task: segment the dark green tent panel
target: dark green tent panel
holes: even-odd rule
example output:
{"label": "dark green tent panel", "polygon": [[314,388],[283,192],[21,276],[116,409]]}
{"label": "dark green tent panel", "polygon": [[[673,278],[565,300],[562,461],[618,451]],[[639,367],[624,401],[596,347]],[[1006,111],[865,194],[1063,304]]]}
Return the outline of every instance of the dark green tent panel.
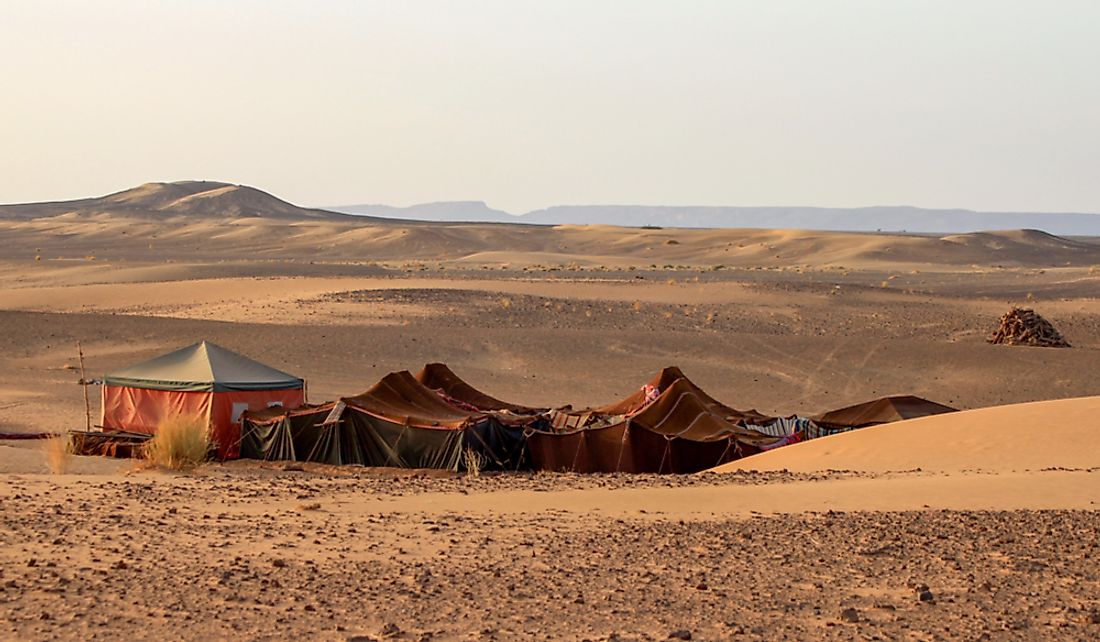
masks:
{"label": "dark green tent panel", "polygon": [[312,461],[324,463],[341,463],[326,444],[325,430],[321,425],[331,410],[331,404],[293,409],[272,408],[262,411],[245,413],[242,418],[241,457],[273,461]]}
{"label": "dark green tent panel", "polygon": [[457,471],[461,467],[463,448],[463,430],[443,428],[418,428],[381,419],[349,408],[343,415],[345,432],[363,437],[361,445],[365,465],[407,468],[431,468]]}

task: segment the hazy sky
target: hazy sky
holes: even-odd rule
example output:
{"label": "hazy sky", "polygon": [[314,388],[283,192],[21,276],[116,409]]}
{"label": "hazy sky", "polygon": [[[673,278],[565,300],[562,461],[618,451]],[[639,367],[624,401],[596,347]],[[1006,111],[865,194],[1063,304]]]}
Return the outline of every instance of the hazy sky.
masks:
{"label": "hazy sky", "polygon": [[480,200],[514,213],[555,204],[595,203],[856,206],[888,203],[987,210],[1100,211],[1100,2],[983,0],[525,1],[203,1],[65,2],[6,0],[0,5],[0,203],[99,195],[153,180],[210,179],[249,184],[304,205]]}

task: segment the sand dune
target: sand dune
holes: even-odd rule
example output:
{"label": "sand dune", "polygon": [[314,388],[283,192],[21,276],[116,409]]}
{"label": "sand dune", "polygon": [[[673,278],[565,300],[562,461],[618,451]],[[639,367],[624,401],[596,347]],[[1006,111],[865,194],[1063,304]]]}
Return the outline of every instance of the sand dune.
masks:
{"label": "sand dune", "polygon": [[986,408],[921,418],[873,427],[799,444],[740,460],[717,468],[713,472],[788,470],[798,472],[837,470],[881,472],[920,469],[924,471],[952,471],[977,470],[1001,473],[1049,468],[1074,468],[1087,469],[1100,467],[1100,396],[1038,402]]}
{"label": "sand dune", "polygon": [[298,207],[252,187],[193,181],[176,183],[152,183],[107,196],[74,201],[0,206],[0,232],[10,243],[0,250],[0,258],[57,260],[81,257],[175,260],[220,256],[232,251],[243,257],[312,260],[419,260],[525,264],[609,266],[788,266],[877,267],[937,269],[941,265],[1086,266],[1100,264],[1100,245],[1088,241],[1065,239],[1033,230],[990,232],[939,237],[928,235],[821,232],[792,230],[623,228],[614,226],[429,223],[371,218]]}
{"label": "sand dune", "polygon": [[0,258],[46,261],[94,256],[102,260],[127,256],[134,260],[191,260],[234,255],[241,258],[328,261],[480,261],[489,265],[578,264],[615,266],[764,267],[817,266],[821,267],[938,270],[945,266],[1091,266],[1100,264],[1100,244],[1044,238],[1020,240],[1014,233],[986,233],[976,238],[814,232],[783,230],[678,230],[656,231],[633,228],[581,227],[556,228],[495,224],[417,224],[289,219],[278,224],[267,218],[196,219],[183,215],[155,221],[123,214],[99,212],[91,216],[69,212],[50,217],[27,219],[0,218],[0,232],[10,243],[0,250]]}

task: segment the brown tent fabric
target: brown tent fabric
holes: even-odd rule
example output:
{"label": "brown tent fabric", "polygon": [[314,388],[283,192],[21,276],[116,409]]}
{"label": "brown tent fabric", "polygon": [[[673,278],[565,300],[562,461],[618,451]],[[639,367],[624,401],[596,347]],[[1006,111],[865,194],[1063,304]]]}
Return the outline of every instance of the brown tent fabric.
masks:
{"label": "brown tent fabric", "polygon": [[554,433],[539,431],[529,431],[527,443],[535,470],[584,473],[615,472],[643,472],[635,470],[632,443],[629,438],[628,423],[624,422],[593,428],[583,428],[567,433]]}
{"label": "brown tent fabric", "polygon": [[764,435],[735,424],[737,420],[747,418],[746,414],[726,406],[715,400],[686,378],[681,378],[672,383],[653,403],[630,418],[633,425],[643,427],[655,433],[701,442],[721,440],[733,435],[741,441],[757,445],[766,445],[774,442],[775,438]]}
{"label": "brown tent fabric", "polygon": [[687,378],[678,367],[671,366],[663,369],[648,382],[633,393],[617,402],[588,410],[591,412],[604,415],[632,415],[646,406],[645,386],[652,386],[661,391],[665,391],[675,380]]}
{"label": "brown tent fabric", "polygon": [[482,413],[466,411],[447,403],[436,393],[423,385],[407,371],[388,374],[373,387],[357,396],[342,399],[347,405],[382,419],[398,424],[421,427],[458,429],[486,416]]}
{"label": "brown tent fabric", "polygon": [[414,378],[421,384],[429,389],[441,391],[448,397],[481,411],[505,411],[520,415],[535,415],[544,413],[549,409],[543,408],[535,408],[502,401],[478,390],[460,378],[446,364],[438,363],[431,363],[424,366]]}
{"label": "brown tent fabric", "polygon": [[712,413],[731,420],[749,423],[761,423],[774,419],[753,409],[742,411],[723,404],[709,395],[688,378],[678,367],[668,366],[657,373],[649,382],[627,397],[614,403],[584,411],[573,411],[572,415],[587,411],[597,415],[615,415],[630,416],[636,414],[646,407],[646,386],[652,386],[662,393],[672,386],[675,382],[682,380],[690,387],[697,400],[705,404]]}
{"label": "brown tent fabric", "polygon": [[737,425],[736,421],[746,415],[713,399],[674,368],[665,368],[649,385],[665,384],[657,398],[647,405],[640,405],[636,396],[598,410],[627,411],[633,409],[634,414],[613,415],[609,422],[595,427],[581,427],[565,432],[529,431],[527,440],[535,469],[579,472],[690,473],[709,468],[755,452],[778,440]]}
{"label": "brown tent fabric", "polygon": [[956,411],[957,409],[922,398],[908,395],[886,397],[827,412],[810,418],[817,424],[827,427],[863,427],[926,416]]}
{"label": "brown tent fabric", "polygon": [[243,451],[252,459],[293,459],[334,464],[458,470],[465,466],[464,454],[469,450],[481,456],[485,467],[500,470],[515,470],[529,468],[524,428],[501,421],[492,413],[468,412],[448,404],[434,391],[423,386],[408,372],[390,373],[364,393],[328,404],[281,411],[270,410],[246,414]]}
{"label": "brown tent fabric", "polygon": [[321,404],[306,404],[293,408],[287,408],[280,406],[273,406],[265,409],[254,411],[248,411],[244,413],[249,419],[258,423],[267,423],[287,417],[297,416],[307,414],[313,414],[323,412],[327,413],[333,406],[333,401]]}
{"label": "brown tent fabric", "polygon": [[559,413],[563,416],[554,423],[576,429],[588,423],[615,423],[614,418],[626,418],[634,416],[647,407],[646,394],[647,387],[656,388],[659,395],[670,388],[678,381],[683,381],[683,386],[690,390],[695,402],[706,408],[707,412],[730,422],[751,423],[765,423],[774,419],[753,409],[747,410],[739,410],[730,407],[708,395],[690,379],[685,376],[679,367],[671,366],[664,368],[644,385],[627,397],[605,406],[580,410],[566,409]]}

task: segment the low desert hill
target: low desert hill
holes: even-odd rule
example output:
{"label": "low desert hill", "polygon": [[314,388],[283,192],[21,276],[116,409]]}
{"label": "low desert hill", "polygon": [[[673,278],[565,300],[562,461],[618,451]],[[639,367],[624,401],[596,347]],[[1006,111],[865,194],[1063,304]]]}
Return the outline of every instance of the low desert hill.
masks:
{"label": "low desert hill", "polygon": [[1100,396],[999,406],[919,418],[867,428],[798,444],[750,457],[717,468],[712,472],[729,472],[749,470],[807,472],[831,470],[878,472],[922,470],[944,472],[976,471],[1001,473],[1052,468],[1100,469],[1100,433],[1096,429],[1100,415]]}
{"label": "low desert hill", "polygon": [[[336,261],[430,261],[492,266],[575,265],[585,267],[689,268],[814,266],[838,268],[935,269],[942,265],[1029,267],[1091,266],[1100,264],[1100,244],[1086,240],[1072,240],[1037,231],[988,232],[948,236],[908,234],[822,232],[778,229],[701,229],[621,227],[590,225],[546,226],[480,223],[431,223],[356,216],[299,207],[254,188],[213,182],[152,183],[103,197],[63,202],[0,206],[0,232],[7,242],[0,249],[0,259],[52,260],[97,257],[109,259],[191,261],[237,259]],[[486,209],[475,202],[473,210]]]}
{"label": "low desert hill", "polygon": [[157,220],[170,219],[177,216],[189,219],[206,218],[264,218],[284,220],[341,220],[349,217],[338,213],[296,206],[263,191],[251,187],[211,181],[183,181],[167,183],[149,183],[130,189],[104,196],[77,200],[13,205],[0,205],[0,218],[33,219],[70,215],[86,217],[104,214],[131,217],[153,217]]}

